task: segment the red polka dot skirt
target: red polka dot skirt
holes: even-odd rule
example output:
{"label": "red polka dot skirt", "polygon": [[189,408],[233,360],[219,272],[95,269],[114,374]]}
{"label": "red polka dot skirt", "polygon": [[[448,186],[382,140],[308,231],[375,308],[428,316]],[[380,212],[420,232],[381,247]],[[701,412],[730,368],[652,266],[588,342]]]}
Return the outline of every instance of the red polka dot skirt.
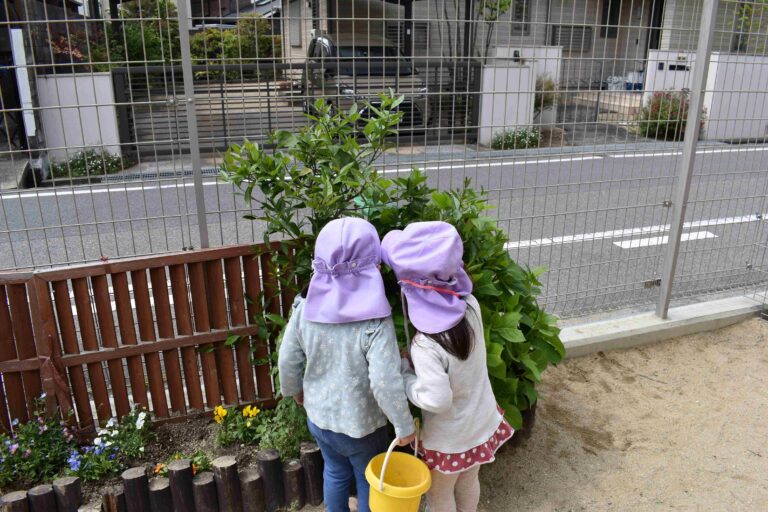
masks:
{"label": "red polka dot skirt", "polygon": [[503,417],[502,420],[493,435],[485,442],[473,448],[462,453],[444,453],[437,451],[425,449],[419,445],[419,454],[430,470],[436,470],[442,473],[456,473],[465,471],[475,466],[489,463],[495,461],[495,454],[499,447],[512,437],[514,430]]}

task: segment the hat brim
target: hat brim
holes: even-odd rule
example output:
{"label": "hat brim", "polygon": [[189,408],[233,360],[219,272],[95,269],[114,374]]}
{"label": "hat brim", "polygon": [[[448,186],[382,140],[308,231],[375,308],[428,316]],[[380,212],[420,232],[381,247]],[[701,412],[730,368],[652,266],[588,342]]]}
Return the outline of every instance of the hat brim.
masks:
{"label": "hat brim", "polygon": [[411,322],[418,331],[427,334],[436,334],[452,328],[459,324],[466,312],[466,303],[462,298],[434,291],[407,287],[403,288],[406,299],[409,318]]}
{"label": "hat brim", "polygon": [[390,260],[389,255],[391,249],[396,246],[403,232],[402,230],[392,230],[387,233],[383,238],[381,242],[381,259],[383,263],[392,268],[391,258]]}

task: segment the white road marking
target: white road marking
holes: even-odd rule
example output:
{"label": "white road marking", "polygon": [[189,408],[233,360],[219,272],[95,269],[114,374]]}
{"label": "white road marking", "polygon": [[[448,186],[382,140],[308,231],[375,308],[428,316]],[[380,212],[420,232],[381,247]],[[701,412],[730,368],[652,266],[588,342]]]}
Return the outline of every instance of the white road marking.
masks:
{"label": "white road marking", "polygon": [[[0,194],[0,200],[64,196],[85,195],[108,193],[120,193],[178,188],[193,188],[195,183],[171,183],[160,185],[136,185],[128,186],[116,182],[114,185],[104,184],[96,185],[100,188],[90,189],[86,188],[64,189],[57,189],[46,191],[24,192],[7,192]],[[516,160],[494,162],[453,164],[445,165],[435,165],[424,167],[414,166],[424,171],[433,171],[474,168],[491,168],[507,166],[584,161],[599,160],[605,158],[602,154],[570,157],[542,159]],[[384,169],[380,173],[387,174],[406,173],[412,171],[412,167]],[[216,180],[211,180],[209,176],[205,176],[203,186],[211,186],[226,185],[226,183]]]}
{"label": "white road marking", "polygon": [[[637,153],[615,154],[609,154],[608,157],[617,159],[628,158],[644,158],[651,157],[674,156],[682,155],[682,151],[662,151],[654,153]],[[749,147],[745,148],[713,149],[708,148],[697,150],[696,154],[708,154],[731,153],[740,153],[755,152],[768,151],[768,148],[758,147]]]}
{"label": "white road marking", "polygon": [[[667,244],[669,240],[669,236],[667,235],[654,237],[629,240],[618,242],[614,242],[614,244],[623,249],[629,249]],[[681,236],[681,242],[699,240],[711,238],[717,238],[717,235],[707,231],[698,231],[696,232],[686,233]]]}
{"label": "white road marking", "polygon": [[[668,232],[671,228],[670,224],[656,225],[600,232],[562,236],[558,237],[510,242],[505,245],[507,249],[515,249],[584,242],[641,235],[647,235]],[[765,215],[757,214],[692,221],[683,224],[683,229],[690,229],[754,222],[762,219]]]}

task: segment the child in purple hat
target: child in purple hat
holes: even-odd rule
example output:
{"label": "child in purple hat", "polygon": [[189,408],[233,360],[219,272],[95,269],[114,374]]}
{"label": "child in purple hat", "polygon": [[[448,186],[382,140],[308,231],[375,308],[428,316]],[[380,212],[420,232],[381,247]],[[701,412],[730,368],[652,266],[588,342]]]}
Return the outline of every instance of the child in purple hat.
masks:
{"label": "child in purple hat", "polygon": [[410,345],[410,362],[406,357],[401,361],[408,399],[422,410],[423,424],[420,455],[432,472],[432,486],[426,495],[431,512],[455,511],[470,512],[477,510],[480,495],[479,466],[494,461],[496,450],[513,435],[513,429],[506,421],[495,400],[487,372],[484,333],[479,304],[471,294],[472,284],[462,265],[463,245],[456,228],[444,222],[419,222],[408,225],[403,231],[391,231],[382,240],[382,259],[396,273],[407,308],[407,315],[417,331]]}
{"label": "child in purple hat", "polygon": [[278,362],[282,395],[292,397],[306,408],[309,429],[320,447],[324,460],[324,502],[328,512],[349,512],[349,492],[354,479],[357,488],[359,512],[368,512],[369,487],[364,475],[367,464],[376,455],[387,450],[388,443],[387,420],[392,423],[401,445],[407,444],[415,437],[413,419],[409,410],[400,369],[400,359],[394,327],[379,268],[381,259],[379,238],[374,227],[364,219],[342,218],[329,222],[319,233],[315,248],[314,271],[305,297],[297,297],[280,345]]}

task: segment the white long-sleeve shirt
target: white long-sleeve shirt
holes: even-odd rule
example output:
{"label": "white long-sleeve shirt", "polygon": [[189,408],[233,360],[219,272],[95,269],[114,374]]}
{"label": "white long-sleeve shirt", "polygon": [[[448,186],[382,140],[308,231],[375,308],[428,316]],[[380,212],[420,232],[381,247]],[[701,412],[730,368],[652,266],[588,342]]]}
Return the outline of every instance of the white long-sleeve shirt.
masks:
{"label": "white long-sleeve shirt", "polygon": [[462,453],[488,441],[500,424],[502,417],[497,408],[487,371],[483,326],[478,301],[470,294],[465,299],[468,306],[466,315],[475,337],[473,349],[468,358],[462,361],[444,350],[440,345],[424,334],[418,333],[414,336],[410,351],[413,367],[404,359],[402,363],[403,376],[405,380],[406,392],[410,401],[422,410],[423,424],[421,437],[424,448],[445,453]]}

